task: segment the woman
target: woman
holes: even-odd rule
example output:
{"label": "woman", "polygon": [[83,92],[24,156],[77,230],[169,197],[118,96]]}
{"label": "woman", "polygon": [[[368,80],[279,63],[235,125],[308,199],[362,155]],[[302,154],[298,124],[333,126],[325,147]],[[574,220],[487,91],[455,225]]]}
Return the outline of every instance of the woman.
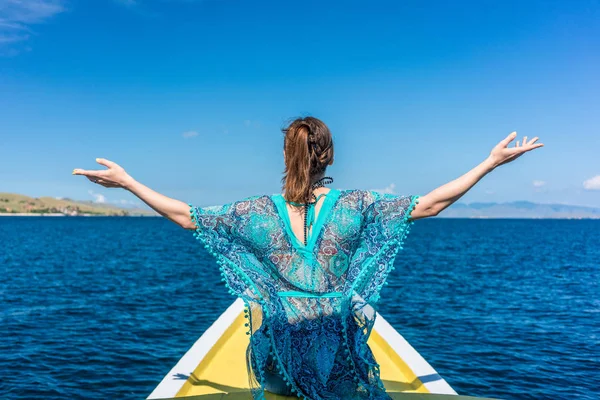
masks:
{"label": "woman", "polygon": [[224,205],[200,208],[162,195],[136,181],[119,165],[104,159],[97,159],[107,170],[88,171],[77,169],[73,172],[105,187],[123,188],[131,192],[159,213],[184,228],[192,230],[207,250],[217,259],[224,281],[230,292],[244,300],[250,342],[247,352],[248,374],[254,398],[264,398],[264,391],[310,399],[390,399],[379,376],[379,368],[367,343],[374,322],[379,294],[412,223],[418,219],[437,215],[461,197],[484,176],[498,166],[514,160],[527,151],[543,146],[525,137],[513,147],[507,147],[516,137],[516,131],[497,144],[485,160],[466,174],[422,196],[402,196],[355,189],[341,190],[324,187],[334,180],[324,175],[327,167],[333,163],[333,145],[331,133],[323,122],[313,117],[295,119],[284,131],[284,159],[283,194],[253,196]]}

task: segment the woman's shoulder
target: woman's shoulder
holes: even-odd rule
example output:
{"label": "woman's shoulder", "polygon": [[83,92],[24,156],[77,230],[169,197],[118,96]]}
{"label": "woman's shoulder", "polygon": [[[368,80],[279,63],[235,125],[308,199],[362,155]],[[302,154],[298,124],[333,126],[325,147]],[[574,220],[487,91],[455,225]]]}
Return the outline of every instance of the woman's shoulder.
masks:
{"label": "woman's shoulder", "polygon": [[239,205],[250,207],[254,209],[262,209],[270,205],[273,205],[273,198],[278,195],[275,193],[270,194],[266,193],[257,194],[249,195],[235,202]]}
{"label": "woman's shoulder", "polygon": [[377,205],[385,206],[389,204],[402,204],[406,202],[410,202],[414,196],[409,196],[393,193],[387,189],[362,189],[359,188],[355,189],[349,189],[341,190],[341,198],[345,199],[345,202],[354,204],[359,208],[366,211]]}
{"label": "woman's shoulder", "polygon": [[352,188],[348,189],[339,189],[340,197],[348,198],[348,199],[362,202],[365,201],[369,201],[369,199],[373,199],[378,197],[378,192],[373,190],[356,188]]}
{"label": "woman's shoulder", "polygon": [[355,188],[351,188],[347,189],[335,189],[343,196],[364,196],[365,192],[367,192],[366,190]]}
{"label": "woman's shoulder", "polygon": [[368,191],[363,189],[355,188],[351,188],[347,189],[336,189],[338,192],[336,196],[337,199],[336,204],[338,209],[349,209],[360,210],[364,208],[365,204],[365,200],[368,199]]}
{"label": "woman's shoulder", "polygon": [[[389,196],[383,191],[355,188],[341,189],[335,188],[336,194],[336,198],[342,199],[348,202],[355,202],[360,204],[364,203],[370,203],[377,199]],[[238,204],[247,204],[256,205],[260,207],[276,202],[278,198],[283,197],[283,193],[263,193],[246,196],[237,201]]]}

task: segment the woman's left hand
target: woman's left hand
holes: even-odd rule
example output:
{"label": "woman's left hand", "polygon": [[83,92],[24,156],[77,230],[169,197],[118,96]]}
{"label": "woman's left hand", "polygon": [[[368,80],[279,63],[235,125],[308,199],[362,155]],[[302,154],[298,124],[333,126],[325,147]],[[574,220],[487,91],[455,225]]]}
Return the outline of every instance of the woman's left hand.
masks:
{"label": "woman's left hand", "polygon": [[92,182],[108,188],[127,188],[128,186],[133,180],[121,166],[111,161],[97,157],[96,162],[109,168],[105,170],[90,170],[74,169],[72,174],[85,176]]}
{"label": "woman's left hand", "polygon": [[528,141],[527,140],[527,136],[524,136],[522,141],[517,141],[514,147],[508,147],[508,144],[516,138],[517,132],[513,132],[492,149],[489,159],[494,167],[513,161],[519,157],[524,153],[543,146],[543,143],[536,143],[539,137],[535,137]]}

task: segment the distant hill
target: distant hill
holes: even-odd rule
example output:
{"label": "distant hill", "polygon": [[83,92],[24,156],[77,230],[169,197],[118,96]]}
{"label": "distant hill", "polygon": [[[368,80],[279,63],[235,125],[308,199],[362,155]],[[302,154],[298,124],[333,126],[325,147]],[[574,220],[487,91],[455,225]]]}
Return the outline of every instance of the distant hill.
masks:
{"label": "distant hill", "polygon": [[89,201],[77,201],[66,198],[58,199],[51,197],[46,197],[34,198],[24,195],[8,193],[0,193],[0,214],[20,214],[43,215],[47,214],[75,216],[155,216],[159,215],[152,210],[148,210],[132,208],[122,208],[114,205],[102,203],[96,203]]}
{"label": "distant hill", "polygon": [[[578,219],[587,218],[600,219],[600,208],[559,204],[545,204],[521,201],[498,203],[494,202],[486,203],[477,202],[468,204],[464,203],[455,203],[440,214],[437,218],[538,218]],[[28,214],[35,215],[48,214],[76,216],[82,215],[129,216],[160,216],[152,210],[119,207],[114,205],[89,201],[78,201],[66,198],[58,199],[51,197],[32,198],[24,195],[8,193],[0,193],[0,214]]]}
{"label": "distant hill", "polygon": [[514,201],[516,202],[494,203],[496,202],[485,203],[477,202],[468,204],[462,203],[456,203],[444,210],[438,217],[443,218],[547,218],[570,219],[578,219],[587,218],[600,219],[600,208],[559,204],[548,204],[536,203],[525,201]]}

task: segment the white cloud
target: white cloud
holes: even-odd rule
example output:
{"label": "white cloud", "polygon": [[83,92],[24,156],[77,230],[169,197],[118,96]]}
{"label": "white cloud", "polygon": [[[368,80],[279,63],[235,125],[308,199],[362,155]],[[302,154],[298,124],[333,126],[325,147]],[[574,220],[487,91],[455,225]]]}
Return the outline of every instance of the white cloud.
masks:
{"label": "white cloud", "polygon": [[187,139],[192,138],[198,136],[198,132],[196,131],[187,131],[182,134],[183,138]]}
{"label": "white cloud", "polygon": [[384,193],[394,194],[395,192],[395,184],[393,183],[392,183],[385,188],[381,189],[370,189],[373,191]]}
{"label": "white cloud", "polygon": [[64,0],[0,0],[0,54],[7,55],[14,55],[20,51],[17,47],[19,42],[27,41],[33,32],[30,27],[31,25],[43,23],[52,17],[66,10]]}
{"label": "white cloud", "polygon": [[39,23],[61,12],[65,11],[64,1],[60,0],[0,0],[0,10],[1,22],[3,26],[17,28],[17,29],[26,28],[23,24],[30,24]]}
{"label": "white cloud", "polygon": [[589,190],[600,190],[600,174],[596,176],[591,178],[583,182],[583,185],[584,189]]}
{"label": "white cloud", "polygon": [[96,193],[91,190],[90,190],[87,192],[95,198],[94,201],[96,203],[106,203],[107,201],[106,197],[104,195],[97,193]]}
{"label": "white cloud", "polygon": [[532,183],[534,187],[538,188],[546,185],[546,182],[544,181],[538,180],[534,180]]}

